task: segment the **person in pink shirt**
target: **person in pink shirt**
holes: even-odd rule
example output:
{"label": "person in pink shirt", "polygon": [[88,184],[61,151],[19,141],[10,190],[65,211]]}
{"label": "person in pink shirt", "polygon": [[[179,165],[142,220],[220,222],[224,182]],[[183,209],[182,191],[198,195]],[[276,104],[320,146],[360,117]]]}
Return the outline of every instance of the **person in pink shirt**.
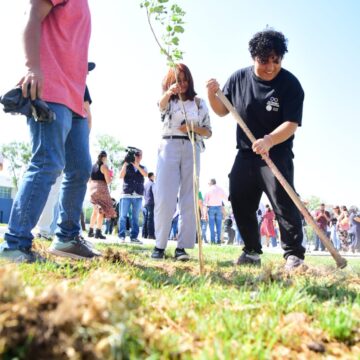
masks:
{"label": "person in pink shirt", "polygon": [[99,254],[80,236],[80,215],[88,181],[91,170],[91,160],[89,152],[89,128],[84,107],[84,96],[88,62],[88,48],[91,30],[91,19],[88,0],[33,0],[28,2],[25,25],[23,33],[26,73],[19,83],[25,97],[30,96],[32,100],[38,98],[45,101],[56,116],[56,120],[39,122],[32,118],[27,118],[32,144],[32,157],[27,171],[14,201],[7,231],[0,249],[0,258],[15,262],[29,262],[44,261],[42,257],[31,249],[33,238],[31,231],[35,226],[45,205],[50,189],[63,170],[64,176],[60,196],[60,215],[56,232],[56,236],[49,249],[52,254],[79,259],[93,258]]}
{"label": "person in pink shirt", "polygon": [[[209,189],[205,196],[205,200],[204,203],[207,209],[207,216],[209,223],[210,232],[211,238],[211,244],[221,244],[221,232],[223,216],[223,212],[222,210],[224,203],[228,198],[224,190],[216,184],[216,180],[212,178],[209,182]],[[215,225],[216,227],[216,237],[215,234]]]}
{"label": "person in pink shirt", "polygon": [[265,236],[266,238],[266,246],[269,247],[270,238],[271,240],[272,246],[275,247],[277,246],[276,236],[275,227],[274,229],[275,214],[273,210],[271,209],[269,205],[266,205],[266,209],[264,214],[262,218],[262,221],[260,229],[261,236]]}

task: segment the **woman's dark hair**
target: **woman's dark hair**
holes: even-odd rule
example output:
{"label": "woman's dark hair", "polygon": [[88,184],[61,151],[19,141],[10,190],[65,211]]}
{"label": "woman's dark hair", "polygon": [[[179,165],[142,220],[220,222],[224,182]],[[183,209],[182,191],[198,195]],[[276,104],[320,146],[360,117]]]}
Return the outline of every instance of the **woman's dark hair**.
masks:
{"label": "woman's dark hair", "polygon": [[[194,89],[194,84],[193,79],[191,73],[189,69],[186,65],[179,63],[181,64],[176,64],[176,69],[170,68],[162,83],[162,88],[164,93],[165,92],[169,89],[172,84],[176,83],[176,77],[179,77],[180,72],[184,73],[184,76],[188,83],[188,88],[185,94],[186,98],[186,100],[190,100],[192,101],[197,94]],[[178,99],[178,95],[172,95],[170,98],[171,100]]]}
{"label": "woman's dark hair", "polygon": [[284,35],[280,32],[270,29],[266,29],[262,31],[255,34],[249,42],[249,50],[251,55],[253,59],[258,58],[260,62],[265,63],[267,62],[270,56],[274,54],[282,59],[287,51],[287,40]]}
{"label": "woman's dark hair", "polygon": [[107,157],[107,155],[106,151],[102,150],[99,154],[98,156],[97,163],[98,165],[102,165],[103,164],[102,159],[102,158]]}

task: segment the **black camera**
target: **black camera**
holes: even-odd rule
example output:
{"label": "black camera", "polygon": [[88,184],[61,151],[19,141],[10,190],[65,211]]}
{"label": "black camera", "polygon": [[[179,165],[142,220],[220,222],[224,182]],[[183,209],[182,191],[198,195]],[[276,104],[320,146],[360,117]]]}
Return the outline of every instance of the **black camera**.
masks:
{"label": "black camera", "polygon": [[134,147],[128,146],[125,150],[127,153],[124,159],[124,162],[131,163],[135,162],[135,156],[139,154],[141,151],[138,149]]}

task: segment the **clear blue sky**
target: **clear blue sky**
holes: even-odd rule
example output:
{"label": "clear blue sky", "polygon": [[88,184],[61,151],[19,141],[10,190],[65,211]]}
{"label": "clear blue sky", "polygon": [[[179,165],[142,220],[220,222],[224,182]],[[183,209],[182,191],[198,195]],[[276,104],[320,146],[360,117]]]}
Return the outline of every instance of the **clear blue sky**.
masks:
{"label": "clear blue sky", "polygon": [[[358,154],[360,127],[360,90],[360,28],[359,24],[360,2],[355,0],[336,1],[332,0],[264,1],[225,0],[221,2],[213,0],[176,1],[186,12],[186,31],[181,38],[180,48],[186,52],[184,61],[191,69],[198,94],[206,99],[205,81],[214,76],[222,85],[233,71],[252,63],[247,49],[249,40],[254,33],[268,25],[283,32],[289,40],[289,51],[283,62],[283,67],[294,73],[302,83],[305,93],[303,125],[297,132],[295,142],[295,183],[297,191],[305,198],[315,194],[330,204],[360,205]],[[91,139],[95,144],[97,134],[106,133],[114,135],[125,145],[138,146],[144,150],[144,164],[151,170],[155,170],[161,123],[156,104],[161,92],[161,81],[166,71],[166,61],[157,48],[148,28],[144,11],[136,0],[90,0],[93,20],[93,30],[90,52],[90,60],[96,62],[97,67],[89,76],[88,83],[93,100],[92,108],[94,123]],[[2,55],[0,59],[0,93],[5,91],[18,81],[22,74],[22,60],[19,29],[21,25],[24,1],[14,0],[10,2],[0,1],[0,28],[2,35]],[[227,175],[231,168],[235,152],[235,121],[229,116],[220,119],[212,113],[213,137],[207,141],[207,151],[202,154],[200,184],[204,190],[209,177],[215,177],[224,188],[228,188]],[[0,143],[28,139],[25,119],[6,116],[0,113]]]}

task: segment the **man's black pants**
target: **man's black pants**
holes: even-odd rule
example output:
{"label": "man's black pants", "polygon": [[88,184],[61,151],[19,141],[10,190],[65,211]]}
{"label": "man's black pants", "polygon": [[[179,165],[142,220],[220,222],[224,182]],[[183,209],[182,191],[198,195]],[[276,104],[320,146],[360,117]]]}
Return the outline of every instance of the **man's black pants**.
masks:
{"label": "man's black pants", "polygon": [[154,205],[146,205],[144,209],[144,219],[142,235],[143,238],[155,239],[154,217]]}
{"label": "man's black pants", "polygon": [[[229,176],[230,180],[230,199],[236,223],[245,244],[244,251],[248,253],[255,252],[261,254],[261,243],[257,218],[256,214],[262,194],[265,192],[275,213],[279,226],[281,237],[282,246],[285,251],[284,257],[286,258],[290,255],[294,255],[304,260],[305,248],[302,246],[303,234],[300,214],[295,205],[264,161],[258,156],[244,157],[240,151],[235,159],[233,167]],[[272,159],[282,174],[292,187],[294,174],[293,162],[291,156],[287,155],[282,157],[278,156]]]}

